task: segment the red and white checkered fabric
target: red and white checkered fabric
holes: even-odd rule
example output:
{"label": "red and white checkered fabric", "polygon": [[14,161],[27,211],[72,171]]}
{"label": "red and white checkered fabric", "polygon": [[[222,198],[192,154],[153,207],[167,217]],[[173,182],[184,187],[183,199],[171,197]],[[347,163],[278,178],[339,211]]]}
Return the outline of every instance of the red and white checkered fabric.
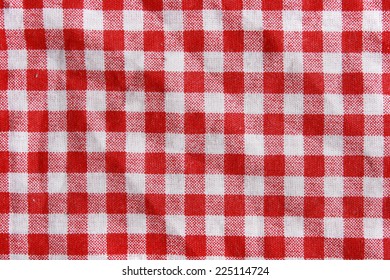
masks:
{"label": "red and white checkered fabric", "polygon": [[390,0],[89,0],[0,0],[0,259],[210,259],[390,259]]}

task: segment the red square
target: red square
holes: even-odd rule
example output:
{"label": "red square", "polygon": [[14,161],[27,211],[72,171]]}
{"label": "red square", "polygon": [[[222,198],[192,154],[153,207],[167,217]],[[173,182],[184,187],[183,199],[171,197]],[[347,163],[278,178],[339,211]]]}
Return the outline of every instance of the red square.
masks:
{"label": "red square", "polygon": [[[153,234],[149,233],[151,234],[146,234],[146,254],[149,255],[166,255],[167,253],[167,242],[166,235],[164,234]],[[151,1],[150,1],[148,2],[153,2]]]}
{"label": "red square", "polygon": [[315,115],[305,114],[303,118],[303,127],[304,135],[312,135],[310,136],[317,135],[323,135],[324,133],[324,115]]}
{"label": "red square", "polygon": [[124,50],[124,31],[122,30],[104,30],[104,49],[105,51],[109,51]]}
{"label": "red square", "polygon": [[390,260],[390,238],[385,238],[384,241],[384,260]]}
{"label": "red square", "polygon": [[64,38],[64,46],[65,50],[84,50],[84,33],[83,29],[65,29],[63,30]]}
{"label": "red square", "polygon": [[[390,116],[389,114],[385,114],[387,115],[384,115],[384,136],[390,136]],[[1,116],[0,118],[1,120]]]}
{"label": "red square", "polygon": [[344,136],[363,136],[364,134],[364,122],[365,118],[364,115],[344,115],[344,120],[343,124],[344,124],[343,128],[343,132]]}
{"label": "red square", "polygon": [[9,152],[4,151],[0,151],[0,173],[8,173],[9,171]]}
{"label": "red square", "polygon": [[304,176],[309,177],[323,177],[325,174],[325,163],[324,156],[305,156],[304,159]]}
{"label": "red square", "polygon": [[43,0],[23,0],[23,8],[26,9],[42,9],[43,7]]}
{"label": "red square", "polygon": [[386,178],[390,178],[390,157],[384,157],[384,177]]}
{"label": "red square", "polygon": [[244,175],[245,173],[245,156],[241,154],[225,154],[224,157],[224,173],[227,175]]}
{"label": "red square", "polygon": [[185,197],[185,215],[188,216],[204,216],[205,214],[205,195],[203,194],[186,194]]}
{"label": "red square", "polygon": [[107,234],[107,254],[110,255],[126,255],[128,250],[128,243],[127,234],[118,234],[110,233],[112,234]]}
{"label": "red square", "polygon": [[313,31],[311,32],[303,32],[303,51],[306,52],[323,52],[323,33],[320,31]]}
{"label": "red square", "polygon": [[304,240],[304,258],[307,259],[324,259],[324,238],[322,237],[305,237]]}
{"label": "red square", "polygon": [[231,257],[241,259],[245,258],[245,237],[243,236],[226,236],[224,237],[225,249],[225,256],[227,257]]}
{"label": "red square", "polygon": [[48,88],[48,74],[46,70],[27,70],[27,90],[36,91],[46,91]]}
{"label": "red square", "polygon": [[202,235],[196,236],[198,235],[187,235],[185,238],[185,252],[187,257],[205,257],[206,255],[206,236]]}
{"label": "red square", "polygon": [[266,155],[264,158],[264,172],[265,176],[284,176],[285,174],[285,157],[282,155]]}
{"label": "red square", "polygon": [[203,0],[182,0],[182,6],[183,10],[202,10],[203,8]]}
{"label": "red square", "polygon": [[123,4],[123,0],[103,0],[103,10],[123,10],[124,5]]}
{"label": "red square", "polygon": [[345,11],[362,11],[363,9],[363,0],[342,0],[342,10]]}
{"label": "red square", "polygon": [[264,216],[273,217],[277,217],[284,216],[285,200],[284,196],[280,196],[274,195],[272,196],[264,196]]}
{"label": "red square", "polygon": [[346,94],[363,94],[364,89],[363,78],[363,74],[361,73],[343,73],[342,76],[342,83],[343,93]]}
{"label": "red square", "polygon": [[26,29],[24,32],[26,41],[26,45],[27,49],[32,50],[45,50],[46,48],[45,30],[41,29]]}
{"label": "red square", "polygon": [[242,52],[244,49],[244,33],[241,29],[240,31],[224,31],[223,35],[224,41],[224,51],[227,52]]}
{"label": "red square", "polygon": [[70,110],[68,111],[67,112],[67,131],[70,132],[85,132],[87,129],[87,118],[86,111],[76,111]]}
{"label": "red square", "polygon": [[360,260],[364,259],[365,254],[364,253],[364,246],[365,248],[364,239],[362,238],[344,238],[343,247],[343,256],[345,260]]}
{"label": "red square", "polygon": [[[5,132],[9,131],[9,112],[7,111],[0,111],[0,130],[1,132]],[[0,78],[1,80],[1,76]]]}
{"label": "red square", "polygon": [[0,192],[0,213],[5,214],[9,214],[10,207],[10,203],[9,192]]}
{"label": "red square", "polygon": [[[263,51],[266,52],[273,52],[271,53],[278,52],[283,52],[284,48],[284,33],[283,31],[265,30],[263,32]],[[276,2],[274,1],[270,1],[266,0],[271,3]]]}
{"label": "red square", "polygon": [[304,73],[304,93],[307,94],[323,94],[324,92],[324,78],[323,74],[319,73]]}
{"label": "red square", "polygon": [[146,112],[145,115],[145,132],[148,133],[165,133],[166,129],[166,116],[164,112]]}
{"label": "red square", "polygon": [[48,153],[46,152],[29,152],[28,155],[28,172],[31,173],[44,173],[48,172]]}
{"label": "red square", "polygon": [[382,10],[389,11],[390,9],[390,2],[387,0],[382,0]]}
{"label": "red square", "polygon": [[48,111],[29,111],[28,114],[28,131],[31,132],[48,132]]}
{"label": "red square", "polygon": [[[382,74],[382,86],[383,94],[390,95],[390,74]],[[389,39],[390,41],[390,36]],[[389,48],[390,50],[390,45]]]}
{"label": "red square", "polygon": [[[0,31],[0,50],[7,50],[6,35],[5,31],[6,30],[2,29]],[[0,88],[1,90],[1,85]]]}
{"label": "red square", "polygon": [[245,118],[244,114],[240,113],[225,113],[224,116],[224,133],[227,134],[236,134],[241,135],[239,134],[244,134],[245,130]]}
{"label": "red square", "polygon": [[203,113],[185,113],[185,126],[184,131],[185,129],[185,134],[204,134],[205,132],[205,114]]}
{"label": "red square", "polygon": [[165,198],[167,197],[163,194],[145,194],[145,213],[148,215],[165,215],[166,212],[165,207],[166,203]]}
{"label": "red square", "polygon": [[106,196],[107,202],[107,213],[110,214],[126,214],[127,212],[127,194],[125,193],[107,193],[107,198]]}
{"label": "red square", "polygon": [[8,71],[6,70],[0,70],[0,90],[7,90],[8,88]]}
{"label": "red square", "polygon": [[363,177],[364,175],[364,157],[362,156],[345,156],[343,157],[344,161],[344,176],[349,177]]}
{"label": "red square", "polygon": [[84,0],[63,0],[62,7],[65,9],[82,9],[84,6]]}
{"label": "red square", "polygon": [[48,255],[49,253],[49,238],[48,234],[29,234],[28,237],[28,253],[30,256],[33,255]]}
{"label": "red square", "polygon": [[163,0],[146,0],[148,1],[143,1],[143,9],[146,11],[159,11],[163,10]]}
{"label": "red square", "polygon": [[87,88],[87,75],[86,71],[82,70],[67,70],[66,73],[66,89],[69,90],[86,90]]}
{"label": "red square", "polygon": [[[387,54],[390,53],[390,32],[388,31],[382,33],[382,52]],[[388,0],[389,5],[390,7],[390,3]]]}
{"label": "red square", "polygon": [[67,213],[70,214],[87,214],[88,212],[88,195],[87,193],[83,193],[70,192],[67,196]]}
{"label": "red square", "polygon": [[83,256],[88,255],[88,235],[86,234],[67,234],[67,254],[70,255],[74,255]]}
{"label": "red square", "polygon": [[106,131],[109,132],[125,132],[126,130],[126,113],[122,111],[107,111],[106,114]]}
{"label": "red square", "polygon": [[242,10],[243,8],[243,0],[222,0],[222,6],[223,10]]}
{"label": "red square", "polygon": [[124,152],[107,152],[105,157],[106,161],[106,172],[109,173],[125,173],[126,171],[126,153]]}
{"label": "red square", "polygon": [[262,9],[265,10],[282,10],[283,8],[283,0],[271,0],[273,1],[267,0],[262,0]]}
{"label": "red square", "polygon": [[264,239],[264,258],[267,259],[284,259],[285,257],[285,240],[283,236],[277,237],[269,236],[265,236]]}
{"label": "red square", "polygon": [[284,133],[284,115],[282,114],[265,114],[263,118],[264,118],[264,134],[267,135],[283,135]]}
{"label": "red square", "polygon": [[346,218],[363,218],[364,214],[364,198],[362,197],[343,197],[343,216]]}
{"label": "red square", "polygon": [[184,31],[184,50],[187,52],[203,52],[204,50],[204,31]]}
{"label": "red square", "polygon": [[282,73],[264,73],[263,77],[264,85],[264,93],[284,93],[284,74]]}
{"label": "red square", "polygon": [[303,10],[306,11],[322,11],[323,9],[323,0],[302,0]]}
{"label": "red square", "polygon": [[163,153],[146,153],[145,156],[145,170],[146,174],[165,174],[166,166],[166,161],[165,154]]}
{"label": "red square", "polygon": [[158,71],[145,71],[144,74],[144,83],[145,91],[148,92],[164,92],[165,87],[165,83],[164,72]]}
{"label": "red square", "polygon": [[342,34],[342,52],[345,53],[358,53],[362,52],[363,48],[363,33],[360,31],[343,31]]}
{"label": "red square", "polygon": [[106,89],[108,91],[126,91],[126,82],[125,73],[122,71],[105,71],[105,75]]}
{"label": "red square", "polygon": [[185,156],[185,174],[204,174],[205,172],[205,155],[203,154],[186,153]]}
{"label": "red square", "polygon": [[383,218],[386,219],[390,219],[390,197],[384,197],[383,200]]}
{"label": "red square", "polygon": [[47,214],[49,213],[48,202],[48,194],[46,193],[29,193],[28,196],[28,213],[31,214]]}
{"label": "red square", "polygon": [[0,233],[0,255],[8,255],[10,253],[9,242],[9,236],[8,234]]}
{"label": "red square", "polygon": [[325,201],[324,197],[310,197],[306,196],[304,199],[304,217],[307,218],[324,218],[324,205]]}
{"label": "red square", "polygon": [[244,195],[225,195],[224,198],[224,212],[225,216],[244,216],[245,214],[245,199]]}
{"label": "red square", "polygon": [[224,78],[224,92],[227,93],[234,93],[232,94],[239,93],[243,93],[244,91],[244,73],[240,72],[224,72],[223,76]]}
{"label": "red square", "polygon": [[204,72],[184,72],[184,92],[193,93],[191,92],[202,93],[204,92]]}
{"label": "red square", "polygon": [[67,172],[70,173],[86,173],[87,171],[87,153],[83,152],[67,152]]}
{"label": "red square", "polygon": [[144,50],[146,51],[163,52],[164,50],[164,32],[160,31],[145,31],[143,32],[144,36]]}

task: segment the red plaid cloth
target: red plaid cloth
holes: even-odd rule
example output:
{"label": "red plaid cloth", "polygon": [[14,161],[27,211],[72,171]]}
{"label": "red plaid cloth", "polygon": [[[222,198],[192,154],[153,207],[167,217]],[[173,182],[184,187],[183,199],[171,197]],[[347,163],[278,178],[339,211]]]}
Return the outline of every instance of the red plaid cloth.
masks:
{"label": "red plaid cloth", "polygon": [[214,259],[260,259],[390,259],[390,0],[132,0],[2,0],[0,16],[0,259],[131,259]]}

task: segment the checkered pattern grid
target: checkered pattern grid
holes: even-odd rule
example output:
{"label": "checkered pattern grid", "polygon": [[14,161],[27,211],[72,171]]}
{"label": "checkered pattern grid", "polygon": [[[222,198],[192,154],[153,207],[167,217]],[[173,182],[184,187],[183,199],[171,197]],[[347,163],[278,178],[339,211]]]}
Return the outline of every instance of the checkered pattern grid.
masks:
{"label": "checkered pattern grid", "polygon": [[0,16],[0,259],[184,259],[252,259],[334,259],[390,259],[390,1],[382,0],[116,0],[2,0]]}

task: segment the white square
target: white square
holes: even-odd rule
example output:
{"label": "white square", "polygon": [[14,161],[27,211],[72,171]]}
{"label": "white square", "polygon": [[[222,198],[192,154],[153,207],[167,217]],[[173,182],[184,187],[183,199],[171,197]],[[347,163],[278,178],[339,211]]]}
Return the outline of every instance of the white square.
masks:
{"label": "white square", "polygon": [[183,154],[185,150],[185,135],[183,134],[166,133],[165,136],[165,152],[168,153],[179,154]]}
{"label": "white square", "polygon": [[299,216],[287,216],[285,217],[284,218],[284,236],[287,237],[304,237],[304,218]]}
{"label": "white square", "polygon": [[205,112],[208,113],[224,113],[224,94],[222,93],[205,93],[204,96],[205,108]]}
{"label": "white square", "polygon": [[63,29],[63,18],[64,18],[62,9],[48,8],[44,8],[43,11],[44,28],[47,29]]}
{"label": "white square", "polygon": [[85,53],[85,61],[86,69],[90,71],[95,71],[93,70],[100,71],[104,71],[105,69],[105,64],[104,51],[88,50],[86,50]]}
{"label": "white square", "polygon": [[364,155],[366,156],[375,157],[383,157],[384,155],[384,137],[382,136],[364,136]]}
{"label": "white square", "polygon": [[285,73],[303,73],[303,54],[299,52],[284,52],[283,54],[284,60],[283,64]]}
{"label": "white square", "polygon": [[263,135],[245,134],[245,154],[250,155],[264,155],[264,137]]}
{"label": "white square", "polygon": [[126,135],[126,152],[133,153],[145,153],[146,137],[145,133],[139,132],[128,132]]}
{"label": "white square", "polygon": [[260,216],[246,216],[245,219],[245,236],[252,237],[263,237],[264,235],[264,217]]}
{"label": "white square", "polygon": [[145,174],[135,174],[137,173],[131,174],[132,173],[127,173],[126,176],[126,188],[128,193],[135,194],[144,194],[145,192]]}
{"label": "white square", "polygon": [[7,95],[8,95],[8,109],[11,111],[27,111],[28,109],[27,93],[26,91],[22,91],[10,90]]}
{"label": "white square", "polygon": [[87,111],[105,111],[106,109],[106,92],[104,91],[87,91]]}
{"label": "white square", "polygon": [[48,192],[51,193],[66,193],[67,191],[67,173],[48,173]]}
{"label": "white square", "polygon": [[205,177],[205,191],[206,195],[224,195],[225,191],[224,184],[224,175],[220,174],[206,174]]}
{"label": "white square", "polygon": [[183,174],[166,174],[165,177],[165,190],[166,194],[184,194],[185,192],[185,175]]}
{"label": "white square", "polygon": [[167,215],[165,216],[166,226],[166,232],[168,235],[181,236],[185,236],[185,231],[186,227],[185,216],[183,215]]}
{"label": "white square", "polygon": [[129,112],[144,112],[145,110],[145,94],[142,92],[127,92],[126,95],[126,111]]}
{"label": "white square", "polygon": [[299,115],[303,114],[304,110],[304,101],[303,94],[284,94],[284,114],[288,114]]}
{"label": "white square", "polygon": [[28,133],[26,132],[22,132],[10,131],[8,134],[8,140],[9,152],[28,152]]}
{"label": "white square", "polygon": [[49,230],[49,234],[67,234],[68,232],[68,216],[65,214],[49,214],[49,221],[48,226]]}
{"label": "white square", "polygon": [[66,70],[66,60],[65,51],[63,50],[47,50],[47,66],[48,70]]}
{"label": "white square", "polygon": [[220,10],[203,10],[203,29],[206,31],[222,31],[223,29],[223,23],[222,16],[223,18],[222,11]]}
{"label": "white square", "polygon": [[365,218],[363,219],[364,231],[364,238],[369,239],[382,239],[383,237],[383,219],[379,218]]}
{"label": "white square", "polygon": [[384,104],[383,95],[381,94],[365,94],[363,95],[364,101],[364,114],[367,115],[383,115],[384,108]]}
{"label": "white square", "polygon": [[183,29],[183,15],[182,11],[167,10],[163,11],[164,30],[167,31],[182,31]]}
{"label": "white square", "polygon": [[204,71],[207,72],[217,72],[222,73],[224,70],[224,56],[222,52],[205,52],[203,53],[204,59]]}
{"label": "white square", "polygon": [[372,177],[366,177],[365,175],[363,184],[364,190],[364,197],[379,198],[383,198],[383,178],[379,177],[378,178]]}
{"label": "white square", "polygon": [[362,29],[363,31],[376,32],[382,32],[382,12],[380,11],[363,11],[363,20]]}
{"label": "white square", "polygon": [[127,233],[132,234],[145,234],[146,232],[146,215],[144,214],[127,214]]}
{"label": "white square", "polygon": [[304,196],[304,177],[302,176],[287,176],[285,177],[284,178],[284,192],[285,196],[296,197],[300,197]]}
{"label": "white square", "polygon": [[165,95],[165,112],[170,113],[184,113],[184,93],[178,92],[174,93],[168,92]]}
{"label": "white square", "polygon": [[125,71],[140,71],[144,70],[144,52],[142,51],[124,51],[125,67]]}
{"label": "white square", "polygon": [[225,234],[225,217],[223,216],[210,215],[206,215],[206,236],[224,236]]}
{"label": "white square", "polygon": [[48,135],[48,152],[67,152],[67,132],[49,132]]}
{"label": "white square", "polygon": [[382,53],[375,53],[363,52],[362,55],[363,72],[365,73],[369,73],[380,74],[383,72],[382,65],[383,58],[382,57]]}
{"label": "white square", "polygon": [[342,30],[342,12],[340,11],[323,11],[322,14],[322,30],[326,32],[341,32]]}
{"label": "white square", "polygon": [[263,53],[259,52],[244,52],[244,72],[250,73],[251,72],[258,73],[263,72]]}
{"label": "white square", "polygon": [[344,104],[343,95],[339,94],[325,94],[324,97],[324,114],[327,115],[343,115],[344,113]]}
{"label": "white square", "polygon": [[323,145],[323,151],[325,156],[343,156],[344,154],[344,143],[343,136],[335,135],[326,135],[324,136]]}
{"label": "white square", "polygon": [[164,55],[164,67],[165,71],[179,72],[183,72],[184,70],[184,52],[165,52]]}
{"label": "white square", "polygon": [[325,197],[332,197],[336,198],[339,197],[339,198],[343,197],[344,191],[344,184],[343,177],[324,177],[324,193]]}
{"label": "white square", "polygon": [[142,31],[144,27],[143,24],[143,11],[141,10],[124,10],[123,13],[123,22],[124,24],[123,29],[126,31]]}
{"label": "white square", "polygon": [[205,137],[205,153],[208,154],[224,154],[224,135],[222,134],[206,134]]}
{"label": "white square", "polygon": [[67,109],[67,96],[66,91],[48,91],[47,95],[48,101],[48,110],[51,111],[66,111]]}
{"label": "white square", "polygon": [[28,191],[28,174],[26,173],[8,173],[8,188],[10,193],[27,193]]}
{"label": "white square", "polygon": [[302,11],[294,10],[289,10],[287,11],[283,11],[283,30],[286,31],[302,31]]}
{"label": "white square", "polygon": [[24,24],[23,9],[16,9],[10,8],[12,9],[3,9],[4,15],[4,25],[5,29],[12,30],[20,30],[24,29]]}
{"label": "white square", "polygon": [[304,140],[303,135],[285,135],[284,138],[284,153],[285,155],[296,156],[300,156],[304,155]]}
{"label": "white square", "polygon": [[9,233],[12,234],[28,234],[29,224],[29,215],[27,214],[18,214],[10,213],[9,216]]}
{"label": "white square", "polygon": [[323,66],[323,72],[326,74],[341,74],[343,70],[342,63],[342,54],[340,53],[324,53],[322,54],[323,60],[322,58]]}
{"label": "white square", "polygon": [[88,214],[88,234],[106,234],[107,232],[107,214],[103,213],[98,213],[100,214]]}
{"label": "white square", "polygon": [[105,152],[106,148],[106,133],[104,132],[87,132],[87,152]]}
{"label": "white square", "polygon": [[9,70],[23,70],[27,69],[27,51],[25,50],[9,50],[8,53],[8,66],[7,66]]}
{"label": "white square", "polygon": [[343,218],[334,218],[326,217],[324,220],[324,237],[327,238],[343,238],[344,236],[344,229]]}
{"label": "white square", "polygon": [[244,94],[244,112],[247,114],[263,114],[264,110],[263,106],[264,102],[264,98],[263,94],[254,94],[246,93],[248,94]]}
{"label": "white square", "polygon": [[244,178],[244,189],[245,195],[254,196],[260,196],[264,195],[264,177],[262,176],[254,176],[246,175]]}
{"label": "white square", "polygon": [[103,11],[99,10],[88,10],[84,9],[83,12],[83,28],[86,30],[102,30],[104,29],[103,20]]}
{"label": "white square", "polygon": [[87,189],[88,193],[95,193],[102,194],[106,193],[106,173],[87,173]]}
{"label": "white square", "polygon": [[242,11],[243,21],[243,30],[248,31],[259,31],[263,29],[263,22],[262,11],[260,10],[244,10]]}

